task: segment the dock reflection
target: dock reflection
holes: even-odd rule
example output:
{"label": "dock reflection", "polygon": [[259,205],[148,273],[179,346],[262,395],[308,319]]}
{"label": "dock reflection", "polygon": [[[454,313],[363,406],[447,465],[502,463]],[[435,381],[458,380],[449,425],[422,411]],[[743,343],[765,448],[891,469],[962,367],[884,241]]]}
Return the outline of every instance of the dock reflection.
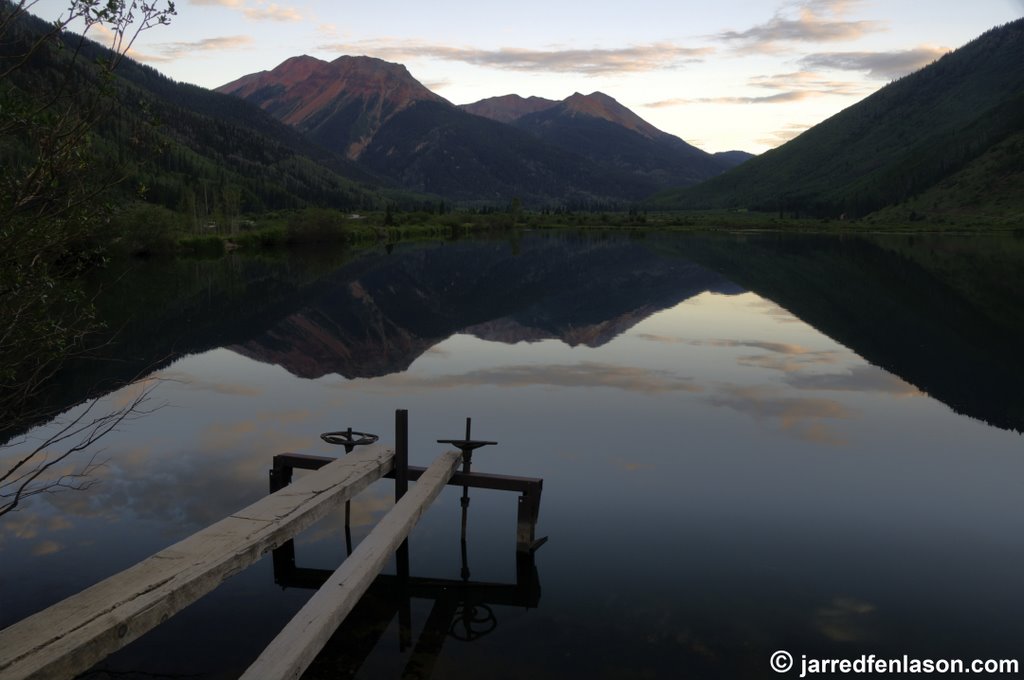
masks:
{"label": "dock reflection", "polygon": [[[303,676],[308,679],[355,677],[398,617],[399,651],[408,656],[400,677],[406,680],[424,680],[431,677],[437,660],[449,639],[472,642],[495,631],[500,623],[493,607],[506,606],[534,609],[539,605],[541,589],[534,553],[516,551],[515,583],[500,583],[469,580],[466,552],[462,552],[462,579],[450,579],[379,574],[364,596],[337,630]],[[331,576],[333,570],[302,567],[296,564],[294,541],[288,541],[273,552],[274,582],[281,587],[317,589]],[[418,636],[413,642],[412,599],[430,600],[434,603]]]}

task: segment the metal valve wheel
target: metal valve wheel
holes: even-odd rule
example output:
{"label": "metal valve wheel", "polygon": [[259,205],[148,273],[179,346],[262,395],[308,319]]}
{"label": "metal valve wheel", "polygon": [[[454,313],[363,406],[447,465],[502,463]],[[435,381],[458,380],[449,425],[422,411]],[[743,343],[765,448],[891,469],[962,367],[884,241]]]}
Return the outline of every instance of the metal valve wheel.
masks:
{"label": "metal valve wheel", "polygon": [[449,628],[449,635],[461,641],[469,642],[492,632],[497,626],[497,619],[492,609],[487,604],[477,604],[463,603],[458,608]]}
{"label": "metal valve wheel", "polygon": [[356,432],[349,428],[347,430],[334,432],[327,432],[320,435],[321,439],[327,443],[334,445],[340,445],[344,447],[346,453],[350,453],[355,447],[372,444],[378,440],[378,435],[370,433]]}

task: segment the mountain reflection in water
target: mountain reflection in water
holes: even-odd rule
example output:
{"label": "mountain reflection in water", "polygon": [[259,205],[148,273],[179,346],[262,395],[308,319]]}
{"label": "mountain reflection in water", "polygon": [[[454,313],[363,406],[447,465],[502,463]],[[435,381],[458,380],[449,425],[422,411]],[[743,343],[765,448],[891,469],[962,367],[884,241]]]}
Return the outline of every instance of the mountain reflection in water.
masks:
{"label": "mountain reflection in water", "polygon": [[[841,658],[858,653],[993,658],[1015,655],[1024,626],[1020,621],[1024,460],[1016,430],[1024,429],[1019,348],[1024,345],[1024,245],[1017,238],[652,235],[640,238],[528,233],[507,239],[409,245],[352,256],[322,252],[282,257],[144,263],[121,276],[120,298],[105,300],[118,343],[118,361],[77,366],[50,396],[66,407],[154,364],[168,381],[157,389],[169,405],[110,437],[100,484],[88,492],[49,495],[0,525],[5,577],[0,580],[0,625],[6,625],[223,517],[264,495],[270,456],[283,451],[333,455],[316,434],[349,426],[381,434],[381,445],[391,446],[394,408],[410,409],[414,464],[425,464],[471,415],[475,434],[501,443],[474,456],[474,470],[545,478],[539,532],[552,538],[535,557],[544,596],[493,604],[501,626],[472,644],[447,639],[431,613],[453,609],[455,600],[413,600],[413,631],[433,631],[433,677],[776,677],[767,660],[776,649]],[[300,588],[277,589],[269,561],[263,561],[107,661],[110,672],[236,676],[309,595]],[[515,509],[507,495],[473,494],[469,549],[474,581],[524,584],[510,558]],[[448,489],[411,536],[414,576],[446,583],[459,576],[458,490]],[[368,646],[359,648],[360,669],[341,640],[315,666],[324,677],[341,668],[362,678],[400,675],[413,659],[393,646],[393,601],[379,592]],[[340,518],[330,517],[296,539],[304,570],[334,569],[345,552]],[[357,542],[392,504],[390,488],[374,486],[353,502],[353,529]]]}
{"label": "mountain reflection in water", "polygon": [[649,316],[703,292],[735,294],[748,289],[772,301],[868,360],[965,414],[1001,428],[1024,431],[1024,365],[1019,356],[1024,336],[1024,239],[1010,236],[887,236],[865,237],[750,235],[739,239],[725,235],[649,236],[645,239],[529,234],[513,241],[441,242],[370,253],[337,265],[324,253],[281,261],[170,262],[116,273],[136,297],[107,299],[117,329],[116,362],[79,367],[61,383],[60,398],[82,398],[182,356],[223,346],[258,361],[280,365],[297,377],[317,378],[334,373],[349,378],[372,378],[406,370],[418,357],[457,332],[504,343],[558,339],[570,346],[599,347]]}
{"label": "mountain reflection in water", "polygon": [[331,276],[332,286],[255,338],[228,348],[258,361],[277,364],[300,378],[319,378],[332,372],[348,378],[372,378],[406,370],[421,354],[457,332],[487,340],[510,343],[558,339],[570,346],[600,347],[647,317],[702,292],[738,293],[743,290],[717,274],[681,258],[665,258],[643,245],[627,241],[595,242],[540,239],[521,242],[514,251],[503,243],[451,243],[442,247],[412,249],[377,259],[353,277],[344,269]]}

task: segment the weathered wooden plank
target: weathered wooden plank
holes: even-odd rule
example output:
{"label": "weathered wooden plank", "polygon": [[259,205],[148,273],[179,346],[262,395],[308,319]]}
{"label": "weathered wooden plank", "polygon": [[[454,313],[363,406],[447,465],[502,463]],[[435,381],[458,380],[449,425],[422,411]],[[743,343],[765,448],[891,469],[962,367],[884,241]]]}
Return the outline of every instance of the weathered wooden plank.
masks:
{"label": "weathered wooden plank", "polygon": [[392,469],[393,451],[368,450],[343,457],[271,495],[139,563],[0,632],[0,676],[3,680],[71,678],[82,672],[198,599],[350,498]]}
{"label": "weathered wooden plank", "polygon": [[[542,487],[543,479],[537,478],[475,472],[465,473],[456,471],[448,483],[450,485],[484,489],[529,492]],[[285,453],[274,456],[275,462],[279,461],[284,465],[297,469],[316,470],[331,462],[334,458],[304,454]],[[427,468],[409,465],[408,470],[408,481],[416,481]],[[384,476],[393,479],[396,473],[392,470]]]}
{"label": "weathered wooden plank", "polygon": [[299,678],[370,585],[390,556],[408,535],[429,504],[436,498],[451,476],[461,459],[461,452],[450,451],[441,455],[420,478],[415,487],[403,496],[286,626],[242,676],[242,680]]}

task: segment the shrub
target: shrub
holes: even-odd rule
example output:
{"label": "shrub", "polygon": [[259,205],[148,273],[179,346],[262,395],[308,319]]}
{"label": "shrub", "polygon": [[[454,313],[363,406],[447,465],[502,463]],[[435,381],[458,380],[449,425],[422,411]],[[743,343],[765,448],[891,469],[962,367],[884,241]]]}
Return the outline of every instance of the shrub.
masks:
{"label": "shrub", "polygon": [[317,243],[341,240],[345,239],[347,228],[347,217],[335,210],[320,208],[306,208],[294,214],[289,220],[286,229],[287,241],[293,243]]}
{"label": "shrub", "polygon": [[108,233],[117,244],[132,255],[145,256],[174,253],[178,245],[178,236],[181,231],[180,216],[164,207],[145,203],[135,203],[114,215],[110,221]]}

